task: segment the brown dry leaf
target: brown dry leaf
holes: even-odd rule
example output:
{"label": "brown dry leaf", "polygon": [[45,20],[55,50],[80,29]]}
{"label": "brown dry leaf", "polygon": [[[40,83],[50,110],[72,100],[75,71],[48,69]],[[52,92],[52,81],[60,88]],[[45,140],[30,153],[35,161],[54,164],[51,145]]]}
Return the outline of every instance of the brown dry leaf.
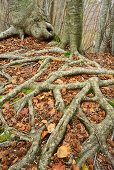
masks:
{"label": "brown dry leaf", "polygon": [[21,84],[22,82],[23,84],[24,80],[21,76],[19,80]]}
{"label": "brown dry leaf", "polygon": [[93,170],[94,165],[93,167],[92,163],[90,166],[89,164],[89,169],[92,170]]}
{"label": "brown dry leaf", "polygon": [[3,107],[7,109],[9,108],[9,102],[7,102],[3,104]]}
{"label": "brown dry leaf", "polygon": [[54,130],[56,125],[54,124],[56,123],[52,123],[48,125],[47,126],[48,133],[52,133]]}
{"label": "brown dry leaf", "polygon": [[57,164],[53,165],[52,170],[65,170],[66,169],[65,166],[66,165],[64,165],[60,162]]}
{"label": "brown dry leaf", "polygon": [[59,79],[58,78],[55,82],[60,85],[63,84],[63,81]]}
{"label": "brown dry leaf", "polygon": [[73,158],[72,166],[73,170],[81,170],[76,166],[76,162]]}
{"label": "brown dry leaf", "polygon": [[107,75],[104,77],[111,79],[113,79],[113,75]]}
{"label": "brown dry leaf", "polygon": [[30,124],[26,125],[26,130],[30,131],[31,130],[31,126],[29,125]]}
{"label": "brown dry leaf", "polygon": [[28,108],[24,108],[22,111],[22,114],[28,114],[29,110]]}
{"label": "brown dry leaf", "polygon": [[50,111],[49,112],[50,115],[54,115],[55,113],[55,108],[54,108]]}
{"label": "brown dry leaf", "polygon": [[41,136],[41,140],[45,138],[44,137],[48,134],[48,131],[43,131]]}
{"label": "brown dry leaf", "polygon": [[66,93],[66,88],[63,88],[62,90],[62,94],[65,95]]}
{"label": "brown dry leaf", "polygon": [[60,158],[64,158],[69,156],[70,152],[70,148],[66,146],[62,145],[64,146],[59,147],[57,151],[57,157]]}
{"label": "brown dry leaf", "polygon": [[13,86],[14,85],[10,84],[5,87],[6,89],[11,88],[13,88]]}
{"label": "brown dry leaf", "polygon": [[87,161],[88,164],[92,164],[92,159],[90,158],[88,158]]}
{"label": "brown dry leaf", "polygon": [[82,146],[80,144],[76,149],[77,152],[80,152],[82,148]]}
{"label": "brown dry leaf", "polygon": [[37,170],[37,167],[32,167],[32,169],[30,170]]}
{"label": "brown dry leaf", "polygon": [[55,59],[56,62],[61,62],[61,60],[56,58]]}
{"label": "brown dry leaf", "polygon": [[72,165],[73,170],[80,170],[79,167],[78,167],[74,165]]}
{"label": "brown dry leaf", "polygon": [[47,124],[48,123],[47,120],[42,120],[42,123]]}
{"label": "brown dry leaf", "polygon": [[12,81],[12,84],[16,84],[17,82],[16,78],[15,80],[14,78]]}
{"label": "brown dry leaf", "polygon": [[19,159],[18,157],[16,158],[12,161],[12,164],[16,163]]}
{"label": "brown dry leaf", "polygon": [[35,75],[37,74],[37,71],[33,71],[32,74]]}

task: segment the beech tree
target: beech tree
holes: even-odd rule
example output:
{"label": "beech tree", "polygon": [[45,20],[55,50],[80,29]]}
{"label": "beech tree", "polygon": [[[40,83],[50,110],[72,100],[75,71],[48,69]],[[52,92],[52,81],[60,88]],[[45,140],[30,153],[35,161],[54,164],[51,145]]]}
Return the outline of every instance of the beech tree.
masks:
{"label": "beech tree", "polygon": [[[5,77],[9,81],[0,84],[0,92],[1,96],[5,90],[5,86],[12,83],[12,77],[7,73],[5,69],[10,66],[17,64],[20,64],[28,62],[38,62],[39,60],[43,60],[36,74],[31,78],[20,85],[17,86],[11,91],[7,94],[1,97],[0,102],[1,107],[0,112],[0,118],[6,134],[11,134],[11,138],[9,142],[3,142],[0,147],[6,147],[12,145],[12,140],[16,140],[18,136],[18,140],[31,141],[31,146],[26,155],[20,160],[11,166],[8,170],[18,170],[25,166],[29,162],[33,161],[37,153],[40,151],[40,157],[38,164],[38,169],[45,170],[52,156],[60,143],[64,137],[68,124],[71,120],[73,116],[79,113],[78,119],[81,121],[88,131],[89,135],[88,139],[83,143],[82,149],[80,153],[80,159],[76,166],[80,168],[82,167],[82,163],[85,163],[88,157],[94,158],[94,154],[99,150],[106,155],[114,168],[114,162],[111,155],[108,150],[107,146],[106,141],[108,135],[113,132],[114,125],[113,121],[114,117],[114,110],[108,98],[104,97],[101,91],[100,87],[112,85],[114,84],[114,79],[103,80],[99,78],[99,75],[114,75],[114,71],[103,68],[95,61],[92,61],[85,57],[81,54],[82,50],[81,46],[82,34],[83,8],[83,0],[66,0],[66,15],[64,27],[64,31],[60,47],[51,47],[43,50],[37,51],[29,51],[25,53],[21,53],[21,50],[19,50],[0,55],[0,59],[9,59],[10,62],[0,67],[1,69],[0,74]],[[18,1],[8,0],[11,7],[11,11],[12,25],[9,29],[4,32],[0,33],[0,39],[3,39],[15,34],[19,35],[22,40],[25,34],[31,35],[39,40],[47,39],[53,36],[52,35],[53,27],[46,20],[45,15],[41,9],[40,9],[38,1],[34,0],[30,1],[30,0],[25,1],[25,0]],[[35,123],[33,109],[33,97],[38,95],[41,91],[52,91],[55,104],[56,112],[61,112],[62,116],[56,126],[54,130],[50,135],[46,142],[41,151],[40,150],[41,134],[46,129],[45,125],[37,130],[35,128]],[[25,134],[20,132],[15,128],[13,126],[9,126],[3,115],[3,105],[6,101],[15,96],[23,89],[34,89],[28,94],[26,94],[21,98],[17,102],[13,103],[16,114],[18,115],[27,103],[29,110],[29,123],[31,127],[31,130],[29,134]],[[106,115],[104,119],[101,123],[95,124],[89,121],[83,111],[81,106],[84,101],[98,102],[100,108],[104,110]],[[84,81],[65,84],[59,85],[54,83],[56,80],[66,76],[83,75],[81,74],[93,75],[93,76]],[[35,82],[36,79],[41,76],[42,73],[48,69],[48,64],[55,60],[58,61],[62,61],[64,64],[57,71],[50,73],[45,81],[41,82]],[[62,96],[61,92],[64,87],[67,90],[72,90],[81,89],[72,100],[68,108],[66,108]],[[70,46],[70,55],[65,48],[68,43]],[[52,53],[56,53],[63,55],[59,57],[54,57]],[[93,95],[94,96],[90,97],[87,96],[90,92],[91,90]],[[66,54],[71,56],[69,58],[61,57]],[[100,168],[97,162],[94,168],[98,169]],[[31,53],[34,54],[34,57],[30,57]],[[45,55],[45,53],[51,53],[50,55]]]}
{"label": "beech tree", "polygon": [[111,51],[112,55],[114,52],[113,48],[114,38],[113,39],[114,35],[113,26],[114,26],[113,22],[114,18],[114,4],[112,0],[103,0],[102,3],[102,7],[100,17],[100,21],[98,26],[98,31],[95,44],[95,53],[104,53],[108,50],[106,49],[109,48],[109,43],[111,47],[110,53]]}
{"label": "beech tree", "polygon": [[47,20],[46,16],[43,11],[39,6],[39,1],[37,0],[32,0],[23,1],[25,0],[17,1],[10,0],[8,1],[9,7],[10,16],[11,22],[11,27],[5,31],[1,33],[0,34],[0,39],[6,38],[10,36],[17,35],[22,39],[24,39],[24,35],[26,34],[31,35],[37,39],[39,41],[43,40],[44,39],[48,39],[52,37],[53,35],[52,33],[53,29],[52,25],[47,22]]}

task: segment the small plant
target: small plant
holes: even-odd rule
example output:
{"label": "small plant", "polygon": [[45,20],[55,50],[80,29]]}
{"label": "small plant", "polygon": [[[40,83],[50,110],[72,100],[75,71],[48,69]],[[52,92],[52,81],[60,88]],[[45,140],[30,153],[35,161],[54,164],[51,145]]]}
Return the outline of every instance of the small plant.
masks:
{"label": "small plant", "polygon": [[60,41],[61,43],[61,40],[59,36],[55,34],[54,35],[54,40],[59,43]]}
{"label": "small plant", "polygon": [[66,106],[65,109],[68,109],[70,105],[70,104]]}
{"label": "small plant", "polygon": [[69,57],[70,57],[70,53],[65,53],[64,56]]}

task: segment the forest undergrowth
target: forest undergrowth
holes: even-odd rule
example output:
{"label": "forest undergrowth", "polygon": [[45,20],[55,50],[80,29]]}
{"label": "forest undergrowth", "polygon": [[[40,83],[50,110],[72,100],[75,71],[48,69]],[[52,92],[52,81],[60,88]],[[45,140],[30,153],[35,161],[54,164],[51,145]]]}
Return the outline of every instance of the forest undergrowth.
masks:
{"label": "forest undergrowth", "polygon": [[52,45],[47,42],[42,42],[40,43],[32,37],[27,37],[22,41],[17,38],[8,38],[10,39],[0,41],[0,165],[1,169],[6,170],[20,169],[23,170],[49,169],[56,170],[66,170],[75,169],[91,170],[94,168],[99,168],[102,170],[113,170],[114,163],[113,159],[114,135],[113,131],[114,105],[114,84],[113,57],[109,53],[102,55],[87,54],[84,56],[74,56],[70,60],[70,53]]}

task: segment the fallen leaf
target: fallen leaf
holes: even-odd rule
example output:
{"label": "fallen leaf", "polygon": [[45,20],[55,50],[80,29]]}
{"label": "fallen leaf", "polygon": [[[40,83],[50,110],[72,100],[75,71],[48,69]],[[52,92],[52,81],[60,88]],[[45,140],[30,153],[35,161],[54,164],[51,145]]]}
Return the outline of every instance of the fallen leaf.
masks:
{"label": "fallen leaf", "polygon": [[69,156],[70,152],[70,148],[66,146],[62,145],[64,146],[59,147],[57,151],[57,157],[60,158],[64,158]]}
{"label": "fallen leaf", "polygon": [[14,142],[10,145],[13,147],[16,147],[17,143],[16,145],[16,142]]}
{"label": "fallen leaf", "polygon": [[54,124],[56,123],[52,123],[47,126],[48,133],[52,133],[54,130],[56,125]]}
{"label": "fallen leaf", "polygon": [[23,114],[28,114],[29,110],[28,108],[24,108],[21,112]]}
{"label": "fallen leaf", "polygon": [[64,83],[63,82],[61,79],[58,79],[54,82],[60,85]]}
{"label": "fallen leaf", "polygon": [[66,170],[65,165],[63,165],[60,161],[60,163],[53,165],[52,170],[65,170],[65,168]]}
{"label": "fallen leaf", "polygon": [[82,146],[80,144],[75,150],[78,152],[80,152],[82,148]]}
{"label": "fallen leaf", "polygon": [[78,167],[74,165],[72,165],[73,170],[80,170],[79,167]]}
{"label": "fallen leaf", "polygon": [[88,158],[87,161],[88,164],[92,164],[92,159],[90,158]]}
{"label": "fallen leaf", "polygon": [[55,108],[54,108],[50,111],[49,112],[50,115],[54,115],[55,113]]}
{"label": "fallen leaf", "polygon": [[47,120],[42,120],[42,123],[47,124]]}
{"label": "fallen leaf", "polygon": [[43,131],[41,136],[41,140],[45,138],[44,137],[48,134],[48,131]]}
{"label": "fallen leaf", "polygon": [[61,62],[61,60],[56,58],[55,59],[56,62]]}
{"label": "fallen leaf", "polygon": [[37,167],[32,167],[32,169],[30,170],[37,170]]}
{"label": "fallen leaf", "polygon": [[62,94],[65,95],[66,93],[66,88],[63,88],[62,90]]}
{"label": "fallen leaf", "polygon": [[91,165],[93,164],[89,165],[89,169],[92,170],[93,170],[93,165]]}
{"label": "fallen leaf", "polygon": [[14,78],[12,81],[12,84],[16,84],[17,82],[16,78],[15,80]]}
{"label": "fallen leaf", "polygon": [[7,109],[9,108],[9,102],[7,102],[3,104],[3,107]]}

